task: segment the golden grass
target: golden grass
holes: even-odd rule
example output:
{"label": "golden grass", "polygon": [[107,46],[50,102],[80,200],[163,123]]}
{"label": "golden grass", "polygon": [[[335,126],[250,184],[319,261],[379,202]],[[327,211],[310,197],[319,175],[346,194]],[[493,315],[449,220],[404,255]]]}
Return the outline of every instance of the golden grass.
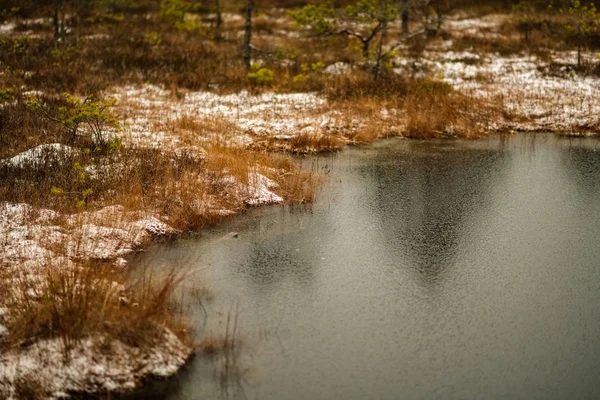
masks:
{"label": "golden grass", "polygon": [[417,78],[409,79],[393,75],[383,84],[370,80],[365,76],[356,75],[352,77],[340,78],[326,89],[331,102],[331,107],[342,112],[341,125],[345,127],[344,134],[350,142],[360,144],[370,143],[380,138],[399,135],[417,139],[429,139],[439,137],[468,138],[477,138],[488,134],[490,124],[502,118],[499,99],[482,100],[454,90],[449,84],[430,78]]}
{"label": "golden grass", "polygon": [[[118,152],[104,156],[84,154],[46,154],[37,163],[18,167],[0,164],[0,175],[7,177],[0,182],[0,200],[15,203],[28,203],[40,208],[49,208],[65,213],[97,209],[109,205],[119,204],[132,211],[145,211],[163,216],[173,228],[184,230],[197,229],[217,221],[223,217],[213,212],[219,210],[237,210],[245,207],[244,198],[236,193],[238,187],[230,181],[231,176],[240,184],[249,185],[249,174],[254,172],[261,173],[279,184],[278,193],[290,202],[304,201],[314,196],[302,193],[315,191],[308,184],[300,186],[292,182],[294,175],[305,176],[299,170],[297,163],[283,161],[279,156],[229,147],[214,142],[205,146],[207,154],[203,159],[192,153],[173,153],[152,149],[123,148]],[[309,183],[316,184],[317,180],[307,179]],[[60,188],[62,193],[57,193],[53,188]]]}
{"label": "golden grass", "polygon": [[181,141],[181,143],[188,146],[192,146],[200,144],[204,141],[225,141],[229,138],[240,134],[240,128],[235,124],[221,116],[216,115],[207,115],[197,116],[183,115],[175,118],[153,123],[155,131],[164,131]]}
{"label": "golden grass", "polygon": [[423,95],[419,94],[408,96],[403,104],[406,111],[406,131],[404,136],[419,139],[429,139],[441,137],[462,138],[478,138],[486,135],[490,132],[488,125],[490,121],[498,120],[501,114],[500,109],[494,102],[473,98],[458,92],[449,93],[429,94]]}
{"label": "golden grass", "polygon": [[397,97],[381,98],[371,96],[367,94],[359,97],[332,101],[332,108],[336,110],[340,110],[342,115],[338,122],[343,128],[343,133],[350,143],[355,144],[369,144],[378,139],[399,135],[401,134],[403,123],[401,116],[401,105],[400,100],[403,94],[398,94]]}
{"label": "golden grass", "polygon": [[342,137],[330,134],[308,133],[302,133],[294,136],[290,141],[290,151],[297,153],[324,152],[329,152],[342,150],[345,146],[346,140]]}
{"label": "golden grass", "polygon": [[4,321],[9,331],[0,344],[4,349],[30,345],[40,339],[60,338],[63,345],[63,355],[68,359],[71,350],[78,341],[93,334],[99,334],[108,339],[114,338],[133,346],[150,346],[162,337],[166,327],[187,342],[187,323],[181,317],[179,306],[173,294],[183,276],[172,272],[159,279],[151,276],[135,279],[108,265],[96,262],[82,265],[68,263],[61,265],[47,265],[37,279],[28,279],[17,275],[12,278],[13,296],[4,299],[8,313]]}
{"label": "golden grass", "polygon": [[[478,101],[435,80],[400,77],[390,73],[376,81],[372,79],[369,68],[356,63],[361,60],[343,37],[309,38],[280,37],[275,42],[270,39],[282,27],[262,17],[256,22],[256,44],[267,47],[277,44],[271,57],[263,57],[264,66],[274,71],[275,79],[268,91],[317,91],[328,99],[327,111],[338,110],[337,130],[297,135],[287,142],[268,139],[247,150],[232,146],[228,139],[240,133],[237,125],[219,116],[183,115],[154,123],[154,130],[167,132],[185,145],[202,147],[207,153],[175,153],[158,149],[143,149],[125,145],[121,150],[106,154],[45,155],[39,164],[14,167],[0,164],[0,201],[29,204],[67,214],[119,204],[129,211],[146,211],[165,220],[171,226],[184,231],[203,228],[226,217],[219,210],[238,210],[247,207],[230,180],[248,185],[250,173],[259,173],[279,184],[274,191],[291,203],[309,203],[315,200],[322,180],[315,167],[302,169],[297,160],[269,152],[283,150],[298,153],[341,150],[347,143],[366,144],[394,134],[419,139],[442,137],[477,138],[487,133],[486,125],[503,117],[496,100]],[[116,24],[106,20],[74,25],[74,34],[61,43],[52,41],[50,27],[36,27],[37,38],[7,36],[0,41],[0,89],[12,88],[14,96],[0,104],[0,158],[9,157],[43,143],[68,143],[81,150],[91,145],[83,140],[72,144],[62,130],[27,110],[22,90],[42,90],[48,107],[55,112],[61,105],[57,95],[64,91],[78,95],[122,84],[154,83],[171,89],[175,97],[181,88],[227,92],[250,90],[257,93],[267,89],[250,85],[239,51],[238,24],[226,24],[218,31],[189,34],[162,23],[156,13],[156,3],[141,0],[137,12],[125,12],[125,22]],[[97,332],[133,344],[152,344],[166,326],[185,340],[188,328],[173,295],[181,276],[174,274],[137,280],[106,264],[91,261],[82,265],[47,266],[36,282],[0,271],[0,293],[15,289],[19,296],[6,301],[9,314],[3,321],[10,333],[0,344],[1,351],[27,345],[42,338],[61,338],[67,358],[75,342]],[[453,49],[480,52],[518,53],[533,49],[563,49],[574,47],[568,36],[558,28],[566,19],[549,15],[550,25],[534,24],[527,44],[521,39],[516,16],[501,28],[502,38],[455,37]],[[225,376],[235,367],[240,341],[230,315],[225,335],[206,334],[197,344],[203,354],[222,355]],[[303,71],[301,65],[320,61],[329,64],[342,60],[355,65],[351,73],[335,76],[318,73],[301,82],[292,78]],[[44,11],[34,1],[10,2],[21,6],[22,17],[38,17]],[[19,396],[34,399],[41,391],[33,380],[16,385]],[[469,11],[476,13],[503,10],[497,3]],[[202,286],[194,296],[209,300],[214,294]],[[144,39],[151,32],[161,41],[153,45]],[[243,3],[229,3],[230,11],[238,12]],[[426,43],[415,41],[411,48],[416,51]],[[53,194],[53,187],[61,188],[65,194]],[[107,35],[94,39],[84,37],[99,34]],[[29,288],[35,292],[35,297],[26,295]],[[280,3],[269,0],[271,5],[281,7]],[[505,113],[504,119],[518,118]],[[291,0],[286,5],[300,5]]]}
{"label": "golden grass", "polygon": [[274,190],[291,203],[306,202],[310,199],[314,200],[314,194],[318,187],[320,181],[317,172],[302,170],[299,163],[287,157],[265,152],[256,152],[237,148],[225,147],[217,143],[207,149],[208,155],[206,162],[208,170],[224,173],[234,177],[241,182],[247,184],[250,172],[257,172],[276,182],[280,188]]}

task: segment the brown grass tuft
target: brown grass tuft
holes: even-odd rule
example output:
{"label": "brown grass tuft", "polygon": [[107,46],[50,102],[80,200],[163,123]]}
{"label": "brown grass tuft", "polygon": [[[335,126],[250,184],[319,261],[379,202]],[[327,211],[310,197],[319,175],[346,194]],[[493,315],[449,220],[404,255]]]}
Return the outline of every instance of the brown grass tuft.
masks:
{"label": "brown grass tuft", "polygon": [[290,140],[290,151],[297,153],[323,152],[325,151],[330,152],[342,150],[345,146],[346,142],[344,138],[335,135],[327,134],[316,134],[302,133],[295,136]]}
{"label": "brown grass tuft", "polygon": [[476,138],[486,135],[488,131],[487,124],[490,119],[490,114],[499,114],[498,110],[487,104],[482,104],[482,99],[476,102],[473,98],[457,93],[443,95],[409,96],[404,103],[407,115],[406,132],[405,137],[421,139],[429,139],[441,137],[464,138]]}
{"label": "brown grass tuft", "polygon": [[9,332],[0,344],[4,349],[28,345],[40,339],[60,338],[63,345],[64,356],[68,359],[71,350],[78,341],[93,334],[100,334],[108,339],[113,338],[134,346],[150,346],[161,337],[166,327],[186,341],[186,323],[180,318],[179,305],[172,295],[183,276],[172,273],[160,278],[150,276],[134,279],[114,267],[96,262],[78,266],[73,264],[47,265],[40,276],[33,280],[17,276],[13,281],[13,296],[8,298],[6,324]]}

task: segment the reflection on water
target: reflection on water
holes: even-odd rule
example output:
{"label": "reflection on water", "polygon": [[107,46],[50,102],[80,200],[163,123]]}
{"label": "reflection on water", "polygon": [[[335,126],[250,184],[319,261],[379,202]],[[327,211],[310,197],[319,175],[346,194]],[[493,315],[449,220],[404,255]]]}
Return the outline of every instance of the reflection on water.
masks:
{"label": "reflection on water", "polygon": [[562,160],[566,165],[565,171],[570,175],[570,179],[576,182],[576,187],[582,200],[586,199],[591,202],[598,201],[600,194],[600,158],[596,155],[600,150],[600,142],[595,147],[573,147],[562,153]]}
{"label": "reflection on water", "polygon": [[387,249],[394,251],[397,259],[409,258],[411,268],[416,270],[418,278],[426,285],[435,284],[446,269],[452,265],[456,256],[465,225],[471,216],[477,215],[490,202],[488,198],[491,189],[503,175],[496,173],[501,170],[507,153],[497,149],[482,148],[466,151],[457,143],[422,144],[418,142],[392,154],[386,152],[374,158],[373,164],[357,167],[357,172],[371,184],[368,192],[372,194],[369,209],[378,220],[386,234]]}
{"label": "reflection on water", "polygon": [[[237,362],[240,373],[224,391],[219,381],[221,359],[197,358],[175,383],[151,387],[145,398],[192,399],[204,398],[315,399],[431,399],[500,398],[523,399],[600,399],[600,205],[600,153],[595,140],[568,140],[546,135],[523,135],[477,142],[445,141],[418,142],[397,140],[316,159],[330,171],[330,179],[317,203],[309,207],[274,207],[252,211],[196,238],[154,248],[136,262],[151,261],[156,269],[185,264],[202,271],[189,279],[207,280],[216,293],[216,300],[207,308],[208,320],[199,308],[190,308],[190,317],[197,322],[199,333],[225,331],[227,313],[238,306],[244,347]],[[239,232],[239,238],[223,238],[230,231]]]}

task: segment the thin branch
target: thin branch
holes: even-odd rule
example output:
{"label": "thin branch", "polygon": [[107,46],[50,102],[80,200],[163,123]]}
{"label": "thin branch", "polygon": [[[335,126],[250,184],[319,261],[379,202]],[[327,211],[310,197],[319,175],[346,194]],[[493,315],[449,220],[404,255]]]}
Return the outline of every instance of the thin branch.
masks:
{"label": "thin branch", "polygon": [[364,42],[365,38],[359,33],[353,31],[347,28],[340,31],[330,33],[336,35],[347,35],[355,37]]}
{"label": "thin branch", "polygon": [[383,27],[384,25],[383,21],[379,21],[371,33],[364,41],[369,42],[374,38]]}
{"label": "thin branch", "polygon": [[412,33],[401,38],[396,44],[391,47],[390,47],[389,51],[392,51],[396,49],[402,45],[402,44],[408,40],[418,36],[423,35],[427,33],[427,29],[423,29],[423,30]]}
{"label": "thin branch", "polygon": [[255,52],[260,54],[264,54],[266,57],[271,58],[272,58],[275,51],[273,50],[260,48],[252,44],[249,45],[250,49]]}
{"label": "thin branch", "polygon": [[37,107],[35,111],[36,111],[42,114],[43,117],[53,122],[58,123],[65,126],[66,127],[65,123],[59,119],[50,114],[49,112],[42,107],[40,106],[41,107]]}
{"label": "thin branch", "polygon": [[373,29],[369,35],[365,37],[365,36],[348,28],[335,32],[328,33],[331,35],[345,35],[352,36],[358,38],[361,42],[365,43],[366,42],[370,42],[379,32],[383,26],[383,22],[379,21],[377,25]]}

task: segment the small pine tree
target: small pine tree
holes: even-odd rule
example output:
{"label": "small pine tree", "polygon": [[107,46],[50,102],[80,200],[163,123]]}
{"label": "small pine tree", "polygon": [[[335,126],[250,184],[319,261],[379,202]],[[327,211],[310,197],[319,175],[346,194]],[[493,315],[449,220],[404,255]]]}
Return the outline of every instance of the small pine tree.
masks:
{"label": "small pine tree", "polygon": [[[338,16],[330,3],[325,3],[318,5],[308,5],[299,10],[288,12],[299,27],[307,27],[318,35],[326,36],[331,35],[344,35],[360,40],[362,54],[364,58],[368,59],[370,54],[370,46],[372,42],[388,23],[397,18],[397,10],[392,0],[384,0],[387,6],[381,7],[376,0],[358,0],[355,4],[347,6],[342,16]],[[351,27],[358,24],[366,26],[362,29],[355,29]]]}
{"label": "small pine tree", "polygon": [[519,16],[519,21],[523,28],[524,41],[529,43],[529,37],[531,21],[535,10],[530,1],[523,0],[515,4],[514,4],[512,8],[513,12]]}
{"label": "small pine tree", "polygon": [[56,114],[51,113],[47,108],[43,101],[38,97],[33,96],[28,98],[27,105],[29,110],[38,114],[43,118],[47,120],[58,124],[62,126],[71,138],[72,142],[75,143],[79,134],[83,131],[90,134],[92,141],[100,148],[113,146],[107,139],[106,134],[109,130],[118,132],[121,128],[118,120],[110,115],[109,109],[116,104],[116,99],[102,99],[93,94],[89,95],[82,99],[64,92],[63,97],[64,106],[59,107]]}
{"label": "small pine tree", "polygon": [[591,33],[597,31],[600,20],[600,14],[593,3],[589,3],[584,6],[580,0],[571,0],[570,5],[568,9],[559,9],[560,13],[570,16],[572,20],[572,23],[566,24],[565,27],[569,33],[571,33],[575,35],[577,46],[577,66],[581,68],[582,62],[582,52],[587,36]]}

